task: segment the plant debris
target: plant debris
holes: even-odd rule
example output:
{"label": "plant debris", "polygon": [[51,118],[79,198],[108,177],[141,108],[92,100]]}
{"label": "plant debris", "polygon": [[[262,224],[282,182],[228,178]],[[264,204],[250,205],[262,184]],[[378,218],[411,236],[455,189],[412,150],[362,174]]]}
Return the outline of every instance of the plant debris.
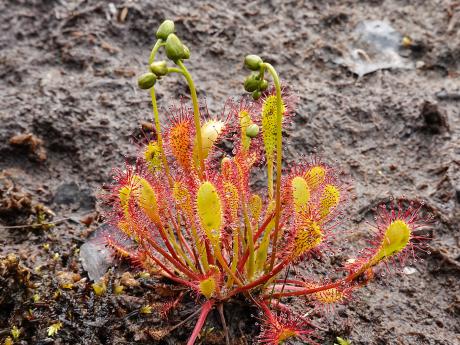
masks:
{"label": "plant debris", "polygon": [[43,145],[43,140],[37,138],[34,134],[30,133],[26,133],[24,134],[17,134],[10,138],[9,142],[11,145],[27,147],[30,153],[37,157],[39,161],[45,161],[47,158],[47,153]]}

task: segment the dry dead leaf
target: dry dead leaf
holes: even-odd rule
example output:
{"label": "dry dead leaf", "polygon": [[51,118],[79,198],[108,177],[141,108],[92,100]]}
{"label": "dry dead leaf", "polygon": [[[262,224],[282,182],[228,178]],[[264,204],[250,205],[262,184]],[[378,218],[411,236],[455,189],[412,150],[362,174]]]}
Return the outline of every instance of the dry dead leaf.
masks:
{"label": "dry dead leaf", "polygon": [[23,134],[19,134],[11,137],[9,141],[10,145],[19,146],[25,146],[29,148],[29,152],[37,156],[40,161],[46,160],[47,156],[45,148],[43,146],[43,141],[31,133],[25,133]]}
{"label": "dry dead leaf", "polygon": [[125,22],[126,18],[128,14],[128,9],[129,8],[125,7],[119,12],[118,21],[121,23]]}

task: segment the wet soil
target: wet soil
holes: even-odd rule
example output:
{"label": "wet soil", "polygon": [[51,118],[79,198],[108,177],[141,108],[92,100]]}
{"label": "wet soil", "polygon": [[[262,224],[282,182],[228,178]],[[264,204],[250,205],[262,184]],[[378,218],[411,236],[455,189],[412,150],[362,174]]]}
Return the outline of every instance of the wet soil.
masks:
{"label": "wet soil", "polygon": [[[97,297],[78,259],[78,248],[99,225],[96,197],[103,183],[111,181],[111,169],[131,160],[137,151],[131,140],[142,133],[140,124],[151,119],[149,97],[136,88],[136,76],[144,72],[155,29],[165,17],[177,21],[177,31],[193,52],[189,65],[198,87],[199,96],[206,99],[211,113],[219,113],[226,98],[242,93],[241,83],[245,75],[241,61],[246,53],[258,53],[276,66],[282,78],[299,96],[299,105],[287,137],[286,164],[314,152],[338,164],[354,178],[354,198],[349,208],[350,226],[356,229],[354,240],[359,243],[374,206],[394,195],[421,200],[438,221],[432,228],[431,255],[420,254],[414,270],[377,277],[371,285],[354,294],[351,301],[321,322],[321,343],[331,345],[337,335],[351,340],[353,344],[460,344],[460,171],[460,11],[455,1],[398,1],[394,0],[344,1],[169,1],[67,1],[11,0],[0,3],[0,230],[0,342],[4,342],[14,325],[20,330],[17,344],[183,344],[194,322],[186,323],[163,336],[194,311],[194,301],[184,296],[164,318],[158,313],[166,301],[174,304],[182,293],[178,287],[152,277],[132,277],[121,295],[114,290],[122,278],[120,273],[107,274],[107,292]],[[379,71],[359,78],[333,61],[346,48],[351,32],[361,20],[385,20],[415,43],[404,54],[417,65],[417,69]],[[252,344],[257,327],[244,303],[236,301],[226,312],[234,344]],[[158,89],[159,102],[166,107],[188,93],[184,83],[168,77]],[[211,319],[201,339],[203,343],[224,344],[217,317]],[[143,304],[159,305],[150,313],[138,313]],[[51,337],[48,327],[61,322],[62,328]],[[353,246],[344,258],[357,254]],[[46,223],[52,219],[59,222],[51,228]],[[39,224],[34,226],[5,228],[25,224]]]}

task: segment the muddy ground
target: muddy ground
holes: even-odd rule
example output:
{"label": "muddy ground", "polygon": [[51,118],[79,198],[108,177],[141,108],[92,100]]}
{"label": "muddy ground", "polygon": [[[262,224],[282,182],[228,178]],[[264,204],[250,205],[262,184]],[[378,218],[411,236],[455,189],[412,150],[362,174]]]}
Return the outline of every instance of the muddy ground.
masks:
{"label": "muddy ground", "polygon": [[[0,3],[0,265],[0,342],[4,342],[14,325],[20,330],[17,344],[182,344],[194,323],[186,323],[163,338],[161,334],[193,312],[193,301],[184,301],[164,320],[155,313],[140,316],[138,309],[148,303],[174,299],[176,288],[150,277],[126,277],[128,286],[120,296],[111,291],[120,278],[119,272],[108,276],[108,293],[96,297],[78,259],[78,248],[98,226],[96,196],[102,184],[111,181],[111,169],[132,158],[136,151],[131,139],[141,134],[141,123],[151,119],[148,95],[136,88],[136,76],[144,72],[146,59],[154,40],[154,30],[165,17],[176,21],[179,34],[193,52],[189,64],[201,97],[206,97],[210,111],[218,114],[225,99],[242,93],[241,83],[246,73],[241,62],[246,53],[258,53],[276,66],[282,78],[301,98],[288,136],[287,163],[316,151],[328,161],[336,160],[354,179],[356,199],[350,205],[351,226],[365,233],[364,219],[370,216],[370,210],[391,195],[424,200],[426,209],[434,214],[437,222],[432,228],[431,255],[422,254],[414,269],[381,277],[355,295],[347,306],[337,308],[335,315],[321,321],[320,343],[330,345],[338,334],[355,344],[460,344],[460,240],[459,223],[460,181],[459,166],[460,144],[460,11],[456,1],[318,1],[170,1],[81,1],[6,0]],[[360,77],[333,62],[344,51],[358,21],[385,20],[399,32],[410,37],[413,43],[402,52],[417,68],[406,70],[383,70]],[[227,315],[235,344],[253,343],[257,327],[243,303],[236,303]],[[169,77],[157,88],[161,104],[166,107],[188,93],[184,82]],[[203,343],[223,344],[219,323],[212,320],[202,338]],[[55,336],[48,336],[48,326],[61,321],[62,327]],[[34,227],[8,228],[4,226],[45,223]],[[46,221],[64,219],[51,228]]]}

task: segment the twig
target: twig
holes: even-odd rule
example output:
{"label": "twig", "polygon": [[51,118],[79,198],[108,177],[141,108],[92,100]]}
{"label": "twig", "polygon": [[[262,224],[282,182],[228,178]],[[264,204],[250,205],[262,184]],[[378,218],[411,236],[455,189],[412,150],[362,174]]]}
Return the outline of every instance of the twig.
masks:
{"label": "twig", "polygon": [[171,332],[184,324],[189,321],[193,318],[199,313],[201,312],[201,309],[198,309],[190,315],[185,319],[174,326],[168,331]]}
{"label": "twig", "polygon": [[224,313],[223,309],[223,305],[224,304],[220,303],[217,308],[220,316],[222,325],[224,332],[226,341],[226,345],[230,345],[229,332],[228,327],[227,327]]}
{"label": "twig", "polygon": [[429,250],[430,250],[432,254],[435,254],[439,256],[442,260],[442,264],[446,264],[446,263],[452,266],[457,270],[460,270],[460,263],[459,263],[454,259],[450,257],[444,253],[439,249],[429,246]]}
{"label": "twig", "polygon": [[83,217],[87,215],[91,214],[95,211],[93,211],[79,215],[76,215],[68,217],[58,219],[52,222],[35,223],[31,224],[21,225],[6,226],[2,226],[1,225],[0,230],[14,229],[18,229],[34,227],[39,227],[52,225],[56,225],[60,223],[64,222],[68,220],[71,220],[76,217]]}

